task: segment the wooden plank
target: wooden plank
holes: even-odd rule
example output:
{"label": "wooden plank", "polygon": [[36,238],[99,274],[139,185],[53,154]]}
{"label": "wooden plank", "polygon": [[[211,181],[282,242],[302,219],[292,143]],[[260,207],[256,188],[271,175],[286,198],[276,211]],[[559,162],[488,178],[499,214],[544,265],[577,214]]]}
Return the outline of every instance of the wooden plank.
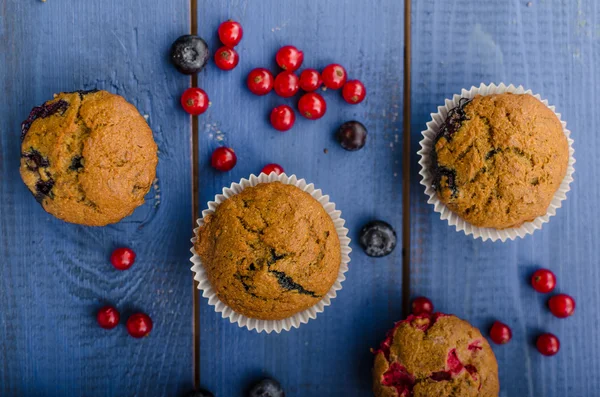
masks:
{"label": "wooden plank", "polygon": [[[189,85],[189,78],[179,74],[168,64],[167,55],[170,44],[176,37],[189,31],[189,0],[178,0],[166,2],[126,1],[81,2],[50,0],[46,2],[7,0],[0,3],[0,157],[0,230],[1,234],[0,301],[0,396],[49,395],[123,396],[176,395],[192,387],[191,280],[188,261],[191,213],[190,170],[190,120],[178,105],[179,94]],[[24,186],[19,177],[20,124],[31,108],[52,97],[55,92],[91,88],[106,89],[124,96],[146,114],[160,150],[157,182],[145,205],[119,224],[103,228],[88,228],[64,223],[45,213]],[[103,331],[95,324],[95,310],[105,302],[116,304],[122,311],[123,323],[132,309],[148,312],[154,320],[155,329],[147,339],[136,340],[127,336],[124,325],[112,331]],[[138,254],[137,264],[126,272],[115,271],[107,260],[112,249],[121,245],[131,246]]]}
{"label": "wooden plank", "polygon": [[[484,2],[471,0],[445,1],[413,1],[413,154],[417,149],[418,141],[431,112],[463,87],[491,82],[522,84],[548,99],[567,122],[575,140],[576,171],[574,184],[566,202],[549,224],[523,240],[501,243],[476,241],[449,227],[428,205],[415,168],[412,181],[412,294],[430,296],[438,310],[455,313],[471,321],[486,332],[495,318],[512,326],[514,340],[506,346],[493,346],[499,361],[502,396],[594,396],[600,389],[599,371],[600,339],[597,329],[600,294],[596,285],[600,275],[597,264],[600,251],[595,240],[600,232],[597,220],[600,215],[597,199],[600,193],[598,185],[593,182],[600,171],[597,159],[600,142],[597,132],[600,127],[600,115],[596,110],[600,80],[596,64],[600,61],[600,5],[592,0],[566,2],[536,1]],[[539,266],[551,268],[558,277],[558,291],[573,294],[578,304],[575,316],[565,320],[554,319],[545,306],[547,297],[534,292],[527,278]],[[536,350],[533,341],[541,330],[555,333],[562,342],[561,351],[553,358],[542,357]]]}
{"label": "wooden plank", "polygon": [[[230,18],[240,21],[244,28],[244,37],[239,47],[240,65],[231,72],[219,71],[212,62],[199,78],[199,85],[208,92],[213,106],[200,119],[201,207],[232,182],[259,172],[266,163],[274,162],[323,189],[342,211],[353,240],[350,268],[342,290],[330,306],[314,320],[290,332],[267,335],[248,331],[224,320],[202,298],[201,305],[201,382],[218,396],[241,396],[244,389],[263,376],[272,376],[281,381],[289,395],[320,396],[351,396],[368,394],[371,386],[370,371],[372,359],[369,349],[383,338],[386,330],[401,316],[401,282],[402,266],[400,249],[385,259],[368,259],[356,243],[360,227],[373,218],[382,218],[394,225],[401,240],[401,159],[403,27],[403,5],[402,1],[380,0],[374,4],[356,0],[349,2],[282,2],[269,0],[263,1],[199,2],[198,26],[200,34],[207,39],[213,52],[217,47],[216,30],[220,22]],[[296,99],[284,100],[272,94],[264,97],[255,97],[245,87],[246,74],[255,67],[268,67],[275,71],[274,58],[276,50],[287,43],[297,46],[305,52],[304,66],[320,68],[335,61],[347,67],[350,78],[359,78],[365,83],[368,93],[366,101],[358,106],[345,105],[338,92],[324,92],[328,107],[327,115],[317,121],[308,121],[299,116],[293,130],[283,134],[276,132],[267,121],[272,107],[282,103],[295,105]],[[332,137],[340,123],[352,119],[364,122],[370,133],[366,148],[356,153],[345,152]],[[238,156],[238,165],[230,173],[218,174],[209,167],[211,151],[220,144],[232,145]]]}

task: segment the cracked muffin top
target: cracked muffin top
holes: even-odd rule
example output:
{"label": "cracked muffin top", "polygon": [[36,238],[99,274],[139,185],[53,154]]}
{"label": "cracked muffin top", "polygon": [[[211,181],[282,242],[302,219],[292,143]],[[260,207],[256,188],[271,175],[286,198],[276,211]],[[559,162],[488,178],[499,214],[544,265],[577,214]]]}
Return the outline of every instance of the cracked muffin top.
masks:
{"label": "cracked muffin top", "polygon": [[453,315],[437,313],[430,315],[425,314],[409,316],[406,320],[398,322],[381,344],[379,349],[373,351],[375,358],[373,373],[373,391],[376,397],[449,397],[453,396],[470,397],[497,397],[499,393],[498,369],[496,359],[488,342],[475,327]]}
{"label": "cracked muffin top", "polygon": [[153,183],[157,162],[157,148],[149,126],[134,106],[120,96],[104,91],[81,91],[56,95],[54,99],[32,110],[27,120],[22,123],[22,137],[20,173],[24,182],[46,211],[64,221],[91,226],[102,226],[117,222],[132,213],[136,207],[144,203],[144,197]]}
{"label": "cracked muffin top", "polygon": [[332,220],[320,203],[307,193],[292,185],[273,182],[250,187],[222,202],[211,215],[204,217],[204,225],[198,229],[195,251],[200,257],[210,282],[220,300],[237,312],[251,318],[270,320],[277,320],[287,318],[316,304],[329,290],[337,278],[341,260],[340,242]]}
{"label": "cracked muffin top", "polygon": [[451,110],[437,137],[433,154],[434,183],[439,198],[455,213],[472,225],[500,229],[515,227],[545,214],[550,203],[565,176],[568,164],[569,148],[561,123],[553,111],[536,98],[528,94],[519,95],[507,93],[487,96],[477,96],[471,100],[461,99],[459,106]]}

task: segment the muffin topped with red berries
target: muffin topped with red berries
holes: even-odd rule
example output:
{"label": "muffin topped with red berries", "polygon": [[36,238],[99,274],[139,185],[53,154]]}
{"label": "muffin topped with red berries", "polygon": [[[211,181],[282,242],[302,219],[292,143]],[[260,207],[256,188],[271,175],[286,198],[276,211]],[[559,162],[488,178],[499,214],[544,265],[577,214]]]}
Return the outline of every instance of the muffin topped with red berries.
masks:
{"label": "muffin topped with red berries", "polygon": [[459,396],[496,397],[499,393],[499,386],[497,362],[492,349],[477,328],[453,315],[437,313],[431,315],[427,314],[413,315],[397,323],[374,353],[375,357],[373,372],[373,391],[376,397],[400,397]]}

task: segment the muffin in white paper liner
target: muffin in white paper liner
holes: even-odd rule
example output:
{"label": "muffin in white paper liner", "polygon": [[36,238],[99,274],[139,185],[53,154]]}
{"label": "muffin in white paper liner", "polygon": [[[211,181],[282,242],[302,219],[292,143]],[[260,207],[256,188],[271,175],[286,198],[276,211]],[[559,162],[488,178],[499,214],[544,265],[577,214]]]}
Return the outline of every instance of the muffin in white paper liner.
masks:
{"label": "muffin in white paper liner", "polygon": [[[513,240],[518,237],[522,238],[538,229],[553,216],[566,198],[566,194],[570,189],[570,184],[573,180],[574,166],[575,160],[574,156],[573,141],[570,137],[571,132],[566,128],[566,122],[561,119],[561,115],[555,111],[555,107],[548,105],[548,101],[541,98],[539,94],[533,94],[531,90],[526,90],[521,86],[516,87],[512,84],[507,86],[503,83],[486,85],[482,83],[479,87],[472,86],[469,90],[462,89],[461,93],[454,95],[452,99],[445,99],[445,105],[437,107],[439,112],[431,114],[432,120],[427,123],[427,129],[422,132],[423,138],[420,142],[421,149],[417,152],[420,156],[419,162],[421,169],[419,173],[422,177],[421,184],[425,186],[425,192],[429,197],[428,203],[434,205],[434,210],[440,214],[442,220],[447,220],[450,226],[455,226],[457,231],[462,231],[467,235],[472,235],[475,239],[480,238],[484,241],[489,239],[493,241],[501,240],[503,242],[508,239]],[[432,159],[431,155],[433,151],[436,137],[450,110],[458,106],[461,98],[473,99],[476,95],[484,96],[501,93],[530,94],[539,100],[556,114],[561,124],[569,146],[569,157],[567,170],[564,178],[554,195],[545,215],[537,217],[532,221],[524,223],[518,227],[503,229],[477,227],[463,220],[460,216],[453,212],[439,199],[436,191],[432,184],[434,175],[431,166]]]}
{"label": "muffin in white paper liner", "polygon": [[[218,298],[208,279],[200,258],[196,253],[193,244],[191,250],[193,255],[191,259],[193,265],[191,269],[195,274],[194,278],[198,283],[198,289],[203,291],[202,296],[208,299],[208,303],[224,318],[228,318],[231,323],[237,323],[239,327],[245,327],[250,330],[269,333],[274,332],[279,333],[283,330],[288,331],[292,328],[297,328],[302,324],[316,318],[317,314],[323,312],[325,307],[331,305],[331,300],[335,298],[338,290],[342,288],[341,283],[345,280],[345,276],[350,260],[350,239],[347,235],[349,230],[344,227],[345,222],[341,217],[341,211],[335,209],[335,204],[329,201],[329,196],[323,195],[321,189],[315,189],[314,184],[309,184],[303,179],[298,179],[295,175],[277,174],[273,172],[269,175],[263,173],[258,176],[252,175],[247,179],[243,179],[238,183],[234,183],[228,188],[224,188],[222,194],[216,195],[214,201],[209,201],[207,209],[202,212],[202,217],[197,220],[198,226],[202,226],[204,217],[215,212],[218,205],[227,199],[239,193],[245,188],[268,182],[278,182],[295,186],[309,194],[321,204],[333,221],[340,241],[341,261],[337,278],[327,293],[315,305],[292,316],[281,320],[265,320],[250,318],[234,311]],[[194,245],[196,241],[198,228],[194,230],[194,236],[191,240]]]}

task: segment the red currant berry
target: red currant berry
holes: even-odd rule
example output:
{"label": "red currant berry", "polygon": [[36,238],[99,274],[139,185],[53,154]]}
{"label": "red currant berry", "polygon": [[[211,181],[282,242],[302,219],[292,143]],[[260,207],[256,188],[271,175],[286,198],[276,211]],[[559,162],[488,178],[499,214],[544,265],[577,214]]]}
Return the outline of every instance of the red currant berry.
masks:
{"label": "red currant berry", "polygon": [[97,321],[100,327],[107,329],[111,329],[115,328],[118,324],[120,319],[120,315],[117,309],[111,306],[105,306],[100,309],[97,313]]}
{"label": "red currant berry", "polygon": [[421,314],[429,314],[433,313],[433,305],[430,299],[429,299],[425,297],[418,297],[413,300],[412,305],[412,314],[416,315]]}
{"label": "red currant berry", "polygon": [[540,353],[546,356],[552,356],[557,354],[560,348],[560,342],[558,338],[554,335],[550,333],[545,333],[538,336],[536,343],[537,348]]}
{"label": "red currant berry", "polygon": [[134,264],[136,256],[135,252],[128,248],[116,248],[112,253],[110,259],[111,262],[114,267],[119,270],[126,270],[130,268]]}
{"label": "red currant berry", "polygon": [[214,60],[217,67],[223,70],[228,71],[234,69],[238,65],[239,61],[239,57],[237,53],[234,49],[225,46],[218,49],[215,54]]}
{"label": "red currant berry", "polygon": [[333,89],[337,89],[341,88],[346,83],[347,75],[346,71],[341,65],[337,64],[330,64],[324,68],[321,74],[322,79],[324,84],[327,88]]}
{"label": "red currant berry", "polygon": [[269,70],[262,68],[256,68],[251,71],[248,75],[247,81],[247,85],[249,89],[253,94],[262,96],[270,92],[273,88],[273,76]]}
{"label": "red currant berry", "polygon": [[267,165],[262,169],[261,173],[265,173],[265,174],[269,175],[274,172],[278,175],[285,172],[284,171],[284,170],[280,165],[272,163]]}
{"label": "red currant berry", "polygon": [[276,56],[276,63],[283,69],[288,71],[293,72],[298,69],[301,65],[303,61],[303,52],[299,50],[293,46],[284,46],[277,51]]}
{"label": "red currant berry", "polygon": [[147,336],[151,331],[153,327],[153,323],[151,319],[147,314],[141,313],[135,313],[129,317],[126,323],[126,327],[128,332],[132,337],[137,338],[141,338]]}
{"label": "red currant berry", "polygon": [[237,162],[237,157],[233,149],[226,147],[219,147],[213,151],[211,158],[211,165],[216,169],[224,172],[229,171],[234,168]]}
{"label": "red currant berry", "polygon": [[565,294],[558,294],[551,297],[548,301],[548,306],[553,315],[559,318],[565,318],[573,315],[575,308],[575,303],[574,299],[570,296]]}
{"label": "red currant berry", "polygon": [[549,270],[545,269],[539,269],[532,274],[531,283],[532,287],[538,292],[542,293],[546,293],[550,292],[555,289],[556,282],[556,278],[553,272]]}
{"label": "red currant berry", "polygon": [[243,36],[243,30],[241,24],[237,22],[232,20],[228,20],[220,24],[218,28],[218,35],[220,40],[224,45],[232,48],[236,46],[241,40]]}
{"label": "red currant berry", "polygon": [[270,118],[271,123],[273,127],[277,130],[282,132],[287,131],[292,128],[295,122],[295,114],[293,110],[290,106],[286,105],[281,105],[274,108],[271,113]]}
{"label": "red currant berry", "polygon": [[321,76],[317,70],[313,69],[306,69],[301,72],[299,79],[299,84],[301,89],[307,92],[311,92],[317,90],[322,84]]}
{"label": "red currant berry", "polygon": [[298,109],[301,114],[308,119],[314,120],[321,118],[325,114],[327,106],[325,101],[323,97],[317,93],[311,92],[303,95],[299,100],[298,105]]}
{"label": "red currant berry", "polygon": [[181,104],[186,112],[192,115],[199,115],[205,112],[209,105],[209,100],[208,96],[205,91],[199,88],[188,88],[181,97]]}
{"label": "red currant berry", "polygon": [[298,92],[299,88],[299,80],[297,76],[292,72],[287,71],[283,71],[275,77],[274,85],[274,89],[277,95],[284,97],[290,97],[294,95]]}
{"label": "red currant berry", "polygon": [[345,101],[350,104],[357,104],[363,101],[366,95],[366,89],[362,82],[358,80],[350,80],[344,84],[342,91],[342,95]]}
{"label": "red currant berry", "polygon": [[495,321],[492,326],[490,330],[490,338],[494,343],[499,344],[506,344],[511,340],[512,336],[512,332],[510,328],[505,324],[498,321]]}

